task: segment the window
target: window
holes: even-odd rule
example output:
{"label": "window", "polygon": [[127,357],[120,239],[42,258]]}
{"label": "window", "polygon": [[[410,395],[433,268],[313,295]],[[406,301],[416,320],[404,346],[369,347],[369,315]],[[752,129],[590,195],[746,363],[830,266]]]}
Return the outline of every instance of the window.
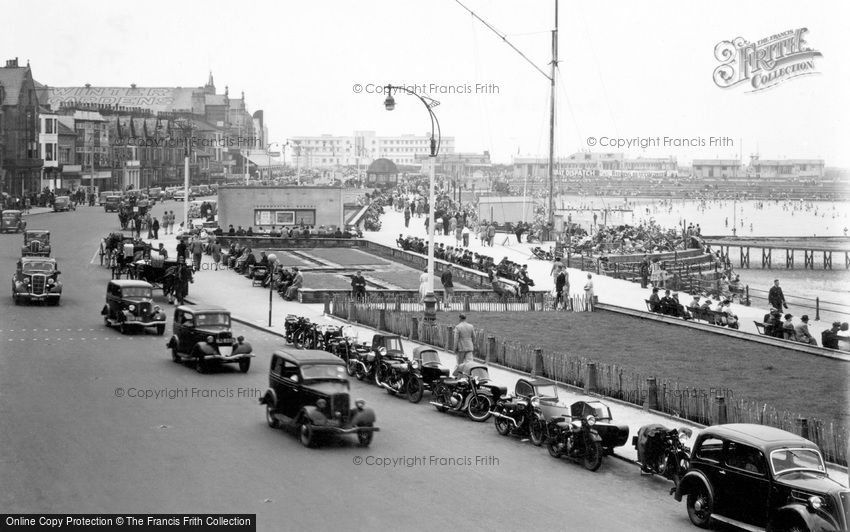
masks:
{"label": "window", "polygon": [[281,372],[282,377],[293,381],[297,381],[298,371],[298,366],[290,361],[283,361],[283,366]]}
{"label": "window", "polygon": [[723,441],[717,438],[708,437],[700,442],[696,455],[697,457],[708,461],[719,462],[723,446]]}
{"label": "window", "polygon": [[735,442],[730,442],[727,449],[726,456],[726,463],[729,467],[749,472],[763,475],[766,471],[766,467],[764,455],[757,449],[753,447]]}

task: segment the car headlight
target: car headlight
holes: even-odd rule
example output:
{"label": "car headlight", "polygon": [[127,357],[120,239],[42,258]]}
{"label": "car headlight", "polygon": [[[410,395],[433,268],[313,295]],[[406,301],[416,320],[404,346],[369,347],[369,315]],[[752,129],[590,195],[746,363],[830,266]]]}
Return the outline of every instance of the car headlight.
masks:
{"label": "car headlight", "polygon": [[28,278],[24,280],[24,284],[29,285],[30,283],[30,279]]}
{"label": "car headlight", "polygon": [[128,310],[132,312],[135,311],[136,308],[134,304],[133,306],[132,304],[128,306]]}
{"label": "car headlight", "polygon": [[595,416],[591,415],[589,415],[586,417],[586,421],[589,426],[591,426],[595,425],[596,421],[596,420]]}
{"label": "car headlight", "polygon": [[54,279],[48,279],[47,283],[48,285],[52,285],[56,283],[55,282]]}
{"label": "car headlight", "polygon": [[683,433],[679,433],[678,436],[678,438],[682,445],[685,445],[688,439],[688,435]]}
{"label": "car headlight", "polygon": [[532,407],[536,408],[540,406],[540,400],[538,396],[535,396],[531,398],[531,402],[530,402]]}
{"label": "car headlight", "polygon": [[209,337],[208,335],[206,339],[207,343],[211,343],[214,342],[214,338],[211,334]]}
{"label": "car headlight", "polygon": [[826,504],[823,498],[819,496],[813,496],[808,499],[809,506],[814,512],[820,509]]}

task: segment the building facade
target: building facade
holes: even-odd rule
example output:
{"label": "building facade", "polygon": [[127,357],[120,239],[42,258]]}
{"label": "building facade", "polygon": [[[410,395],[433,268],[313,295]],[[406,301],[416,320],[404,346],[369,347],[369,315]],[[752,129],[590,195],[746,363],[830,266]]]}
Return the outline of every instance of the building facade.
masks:
{"label": "building facade", "polygon": [[345,202],[350,200],[344,187],[318,186],[284,186],[280,187],[258,186],[226,185],[218,189],[218,206],[219,224],[226,231],[231,224],[234,228],[242,227],[246,229],[250,227],[267,231],[273,226],[277,228],[297,226],[326,227],[343,227]]}
{"label": "building facade", "polygon": [[50,191],[61,187],[61,177],[59,157],[59,116],[50,112],[43,112],[39,114],[39,154],[43,161],[41,172],[40,191],[47,187]]}
{"label": "building facade", "polygon": [[43,163],[39,150],[39,102],[30,66],[20,67],[17,59],[7,60],[4,67],[0,69],[0,190],[16,197],[21,197],[39,192],[41,183],[41,170]]}
{"label": "building facade", "polygon": [[[376,159],[385,158],[400,166],[419,166],[423,163],[420,157],[430,155],[430,133],[420,136],[410,134],[398,136],[377,136],[374,131],[356,131],[350,136],[335,136],[329,135],[292,137],[289,141],[292,164],[305,168],[329,169],[344,166],[367,166]],[[443,136],[441,140],[440,155],[455,154],[455,138]]]}
{"label": "building facade", "polygon": [[[602,177],[646,179],[656,177],[674,177],[678,175],[678,164],[675,157],[661,158],[627,158],[624,153],[614,152],[577,152],[567,157],[554,159],[554,173],[556,177],[569,179],[587,177]],[[521,179],[532,179],[548,177],[548,158],[532,157],[518,157],[513,159],[513,177]]]}

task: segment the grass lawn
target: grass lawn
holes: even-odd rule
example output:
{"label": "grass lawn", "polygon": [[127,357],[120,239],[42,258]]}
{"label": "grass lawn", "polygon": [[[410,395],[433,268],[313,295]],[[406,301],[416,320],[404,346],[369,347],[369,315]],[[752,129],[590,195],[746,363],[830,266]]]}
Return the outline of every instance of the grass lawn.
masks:
{"label": "grass lawn", "polygon": [[[542,348],[546,351],[585,357],[608,363],[614,363],[644,375],[670,379],[684,387],[732,389],[735,398],[761,402],[808,417],[816,417],[825,421],[836,420],[845,426],[850,426],[847,404],[848,374],[850,367],[848,363],[669,324],[655,322],[609,312],[600,311],[593,313],[519,312],[493,313],[467,312],[467,322],[495,337]],[[454,324],[458,322],[458,312],[439,312],[437,320],[442,323]]]}

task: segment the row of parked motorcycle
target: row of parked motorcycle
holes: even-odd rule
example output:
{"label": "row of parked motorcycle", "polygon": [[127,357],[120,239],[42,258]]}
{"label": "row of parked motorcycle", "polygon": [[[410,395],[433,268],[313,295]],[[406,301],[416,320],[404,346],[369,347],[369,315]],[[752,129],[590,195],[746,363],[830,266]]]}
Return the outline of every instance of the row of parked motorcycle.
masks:
{"label": "row of parked motorcycle", "polygon": [[[594,472],[600,468],[604,456],[613,453],[613,448],[627,444],[630,427],[614,423],[608,406],[599,401],[578,401],[567,407],[559,402],[557,388],[552,382],[542,379],[519,379],[513,395],[490,379],[488,367],[478,362],[462,363],[451,376],[450,370],[441,363],[438,352],[430,346],[417,346],[410,358],[405,354],[401,337],[376,332],[371,344],[360,343],[343,327],[314,323],[309,318],[288,315],[285,322],[286,341],[299,349],[317,349],[329,352],[344,360],[349,376],[385,388],[389,394],[406,397],[412,403],[419,403],[427,390],[431,393],[431,403],[439,412],[456,412],[478,422],[493,418],[497,432],[505,436],[515,435],[537,446],[546,445],[550,455],[556,458],[564,457]],[[644,473],[660,475],[677,483],[688,467],[690,451],[685,443],[691,434],[690,428],[673,429],[657,424],[642,426],[631,441],[638,453],[638,462]]]}

